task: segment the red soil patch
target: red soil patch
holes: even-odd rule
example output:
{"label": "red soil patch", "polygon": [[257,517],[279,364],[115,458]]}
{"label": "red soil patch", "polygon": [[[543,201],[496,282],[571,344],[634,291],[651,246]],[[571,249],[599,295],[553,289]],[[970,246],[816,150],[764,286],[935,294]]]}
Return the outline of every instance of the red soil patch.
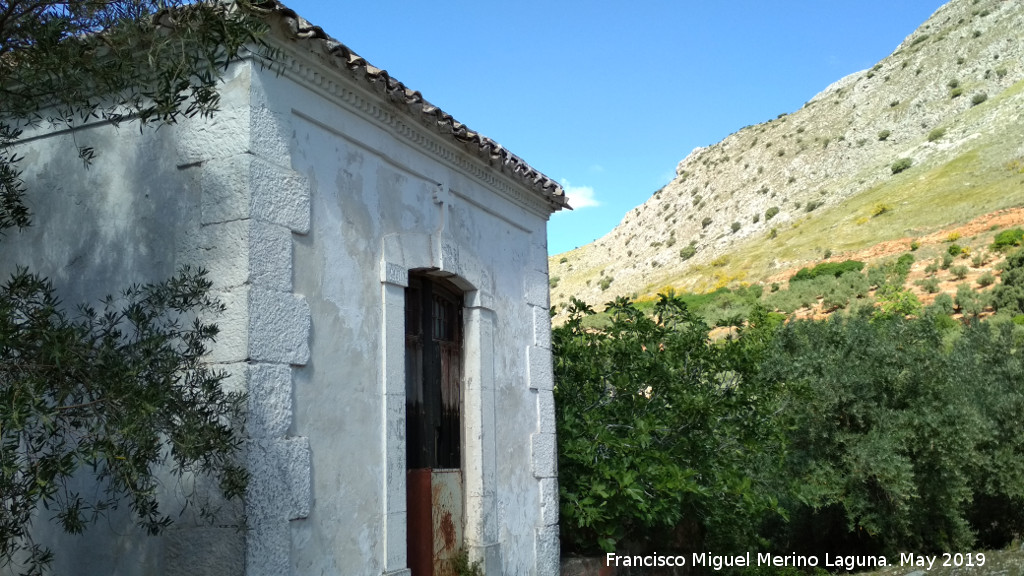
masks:
{"label": "red soil patch", "polygon": [[[868,248],[852,252],[845,252],[820,261],[840,262],[847,260],[870,261],[904,253],[910,250],[911,242],[916,241],[922,246],[945,243],[951,235],[957,234],[965,241],[973,237],[989,232],[994,227],[1003,228],[1024,224],[1024,208],[1019,207],[996,211],[976,218],[963,225],[937,231],[922,237],[905,237],[900,239],[882,242]],[[789,269],[769,277],[765,283],[786,283],[801,267]],[[970,275],[964,282],[973,280]]]}

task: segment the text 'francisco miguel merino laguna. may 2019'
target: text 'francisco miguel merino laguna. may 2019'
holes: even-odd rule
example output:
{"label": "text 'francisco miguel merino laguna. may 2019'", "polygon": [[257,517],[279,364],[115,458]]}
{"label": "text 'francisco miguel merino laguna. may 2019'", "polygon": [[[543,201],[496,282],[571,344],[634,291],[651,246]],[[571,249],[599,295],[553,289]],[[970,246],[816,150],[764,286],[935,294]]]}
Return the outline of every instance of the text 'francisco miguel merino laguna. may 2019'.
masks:
{"label": "text 'francisco miguel merino laguna. may 2019'", "polygon": [[[688,565],[711,568],[716,571],[729,567],[765,566],[782,567],[819,567],[846,570],[875,567],[884,567],[892,565],[886,557],[865,555],[834,555],[827,553],[822,557],[811,555],[760,553],[754,554],[748,553],[738,555],[717,555],[706,553],[693,553],[689,559],[684,555],[661,554],[657,553],[642,555],[621,555],[607,552],[605,559],[606,566],[637,567],[679,567]],[[985,555],[981,553],[945,553],[938,555],[922,555],[910,553],[901,553],[897,565],[918,567],[929,569],[938,566],[967,567],[979,567],[985,565]]]}

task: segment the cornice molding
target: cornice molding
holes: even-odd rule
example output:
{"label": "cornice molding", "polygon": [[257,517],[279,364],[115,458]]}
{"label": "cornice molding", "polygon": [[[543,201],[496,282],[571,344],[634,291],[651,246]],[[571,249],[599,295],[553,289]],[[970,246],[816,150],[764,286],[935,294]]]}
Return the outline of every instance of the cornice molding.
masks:
{"label": "cornice molding", "polygon": [[292,80],[405,141],[417,149],[472,178],[516,205],[546,219],[552,211],[549,202],[534,192],[519,185],[505,174],[487,165],[469,151],[460,151],[444,140],[443,134],[430,134],[430,129],[390,102],[385,93],[371,93],[363,88],[357,74],[350,71],[341,71],[317,61],[316,54],[305,54],[289,46],[279,46],[278,59],[272,71]]}

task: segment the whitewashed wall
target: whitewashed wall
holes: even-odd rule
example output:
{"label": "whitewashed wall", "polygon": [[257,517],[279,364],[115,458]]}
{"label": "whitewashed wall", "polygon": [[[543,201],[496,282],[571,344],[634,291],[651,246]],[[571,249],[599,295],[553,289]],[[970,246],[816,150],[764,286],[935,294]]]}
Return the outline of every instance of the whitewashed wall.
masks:
{"label": "whitewashed wall", "polygon": [[[17,265],[27,265],[36,272],[49,277],[72,315],[78,304],[98,304],[103,295],[116,294],[132,284],[167,280],[184,263],[209,268],[216,292],[230,308],[217,322],[223,330],[211,359],[233,374],[229,386],[245,387],[248,334],[247,293],[260,274],[258,264],[249,260],[249,241],[255,238],[246,208],[241,215],[226,213],[227,197],[234,197],[249,186],[238,179],[226,188],[221,179],[228,174],[220,168],[249,155],[250,67],[242,64],[230,70],[222,90],[222,109],[213,120],[187,121],[178,126],[140,131],[138,124],[128,122],[116,128],[104,123],[89,124],[71,132],[54,132],[43,128],[26,131],[26,143],[18,149],[29,193],[25,199],[33,214],[33,226],[20,232],[11,230],[0,244],[0,277],[7,278]],[[34,525],[37,540],[56,551],[55,575],[244,574],[244,539],[242,506],[228,506],[218,519],[219,527],[210,527],[187,514],[160,537],[146,537],[136,528],[125,507],[96,522],[81,536],[68,536],[48,522],[51,514],[42,510]],[[192,488],[168,482],[165,511],[175,514],[180,510],[177,495]],[[78,159],[76,146],[93,146],[98,155],[89,169]],[[77,486],[86,495],[93,491],[85,475]]]}
{"label": "whitewashed wall", "polygon": [[[309,363],[295,371],[293,434],[310,439],[313,505],[308,518],[292,522],[294,573],[405,574],[404,402],[404,290],[410,270],[433,268],[466,290],[464,453],[467,499],[467,543],[473,556],[483,560],[488,574],[556,574],[558,553],[553,406],[551,392],[545,202],[440,135],[416,123],[366,88],[295,52],[284,75],[262,72],[254,83],[254,94],[262,94],[271,116],[290,133],[290,167],[308,181],[312,208],[310,234],[295,238],[295,291],[305,296],[313,321]],[[361,557],[367,564],[356,569],[350,561]]]}
{"label": "whitewashed wall", "polygon": [[[409,271],[432,267],[465,290],[465,428],[463,432],[468,544],[472,556],[485,562],[487,575],[555,575],[558,567],[556,463],[551,375],[546,236],[547,203],[444,136],[423,126],[375,94],[366,84],[286,42],[282,68],[267,70],[244,63],[233,68],[224,86],[219,114],[140,134],[137,125],[92,125],[70,133],[45,133],[21,147],[35,223],[28,231],[11,233],[0,244],[0,273],[5,277],[20,263],[51,277],[67,303],[93,302],[134,282],[163,281],[185,263],[206,266],[228,311],[217,320],[222,332],[210,359],[232,373],[231,385],[249,391],[250,403],[246,457],[253,477],[245,503],[246,531],[230,527],[241,523],[241,507],[226,507],[216,528],[186,517],[160,537],[141,536],[126,513],[114,513],[78,537],[65,536],[40,517],[36,534],[57,551],[56,574],[144,575],[405,574],[404,291]],[[75,145],[94,146],[101,154],[88,170],[77,160]]]}

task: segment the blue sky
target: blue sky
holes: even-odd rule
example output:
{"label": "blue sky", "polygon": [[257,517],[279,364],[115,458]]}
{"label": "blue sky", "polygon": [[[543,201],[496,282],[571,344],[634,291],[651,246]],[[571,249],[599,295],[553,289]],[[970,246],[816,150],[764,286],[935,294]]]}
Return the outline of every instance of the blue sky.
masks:
{"label": "blue sky", "polygon": [[836,79],[870,67],[890,53],[942,4],[943,0],[738,0],[731,2],[680,0],[643,0],[635,2],[534,0],[511,2],[457,1],[417,2],[390,0],[344,3],[305,0],[284,0],[289,7],[474,130],[492,138],[565,187],[576,210],[554,214],[549,226],[549,252],[555,254],[586,244],[606,234],[632,209],[673,178],[675,165],[695,147],[713,144],[744,126],[792,112]]}

